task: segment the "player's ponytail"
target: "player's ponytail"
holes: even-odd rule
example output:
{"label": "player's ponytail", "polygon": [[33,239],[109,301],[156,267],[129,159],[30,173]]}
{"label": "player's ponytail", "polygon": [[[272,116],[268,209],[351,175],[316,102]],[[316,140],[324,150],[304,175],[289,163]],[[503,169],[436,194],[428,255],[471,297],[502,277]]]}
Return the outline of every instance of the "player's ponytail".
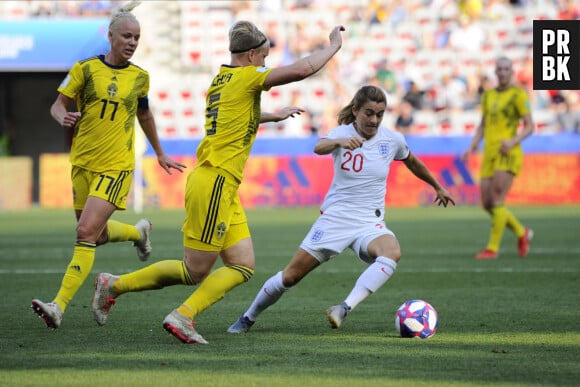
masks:
{"label": "player's ponytail", "polygon": [[116,9],[112,14],[109,26],[109,31],[113,30],[121,19],[127,18],[132,20],[137,21],[136,17],[131,11],[141,3],[141,1],[132,0],[128,3]]}

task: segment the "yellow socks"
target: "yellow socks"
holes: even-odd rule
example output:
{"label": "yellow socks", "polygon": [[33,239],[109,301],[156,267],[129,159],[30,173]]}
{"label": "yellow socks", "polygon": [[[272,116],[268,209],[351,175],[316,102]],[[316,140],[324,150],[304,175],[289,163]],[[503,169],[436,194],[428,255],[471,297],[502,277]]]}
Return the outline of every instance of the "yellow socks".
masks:
{"label": "yellow socks", "polygon": [[486,248],[498,252],[506,226],[512,230],[518,238],[524,234],[525,228],[510,211],[503,205],[495,206],[491,211],[491,230],[489,240]]}
{"label": "yellow socks", "polygon": [[[227,265],[212,272],[177,310],[182,314],[192,319],[197,315],[224,297],[227,292],[239,285],[247,281],[252,277],[254,270],[240,265]],[[128,274],[121,275],[118,280],[113,283],[111,290],[118,295],[129,292],[157,289],[173,285],[194,285],[183,261],[173,260],[165,260]]]}
{"label": "yellow socks", "polygon": [[123,223],[114,220],[110,220],[107,222],[108,238],[109,242],[134,241],[140,240],[141,236],[139,232],[135,226]]}
{"label": "yellow socks", "polygon": [[62,280],[61,286],[54,300],[59,305],[60,309],[64,312],[70,302],[89,274],[93,266],[95,255],[96,243],[81,242],[77,242],[74,248],[73,255]]}
{"label": "yellow socks", "polygon": [[508,213],[507,209],[502,205],[494,207],[491,211],[491,228],[489,240],[487,245],[487,249],[495,251],[499,251],[499,248],[505,229],[507,223]]}
{"label": "yellow socks", "polygon": [[511,229],[519,239],[521,237],[523,236],[525,232],[525,228],[511,212],[509,209],[505,208],[505,210],[507,214],[506,223],[507,221],[507,227]]}
{"label": "yellow socks", "polygon": [[127,292],[158,289],[168,286],[181,284],[186,285],[194,285],[184,265],[183,261],[175,260],[166,260],[154,263],[144,268],[131,273],[121,275],[118,280],[113,283],[112,287],[112,291],[120,295],[121,294]]}
{"label": "yellow socks", "polygon": [[508,213],[505,207],[502,205],[493,208],[491,212],[492,217],[491,222],[491,228],[489,240],[486,248],[498,252],[499,248],[507,222]]}
{"label": "yellow socks", "polygon": [[227,265],[214,271],[207,277],[187,300],[178,308],[178,312],[192,319],[193,320],[195,316],[223,298],[225,294],[237,286],[248,281],[252,276],[255,270],[239,265]]}

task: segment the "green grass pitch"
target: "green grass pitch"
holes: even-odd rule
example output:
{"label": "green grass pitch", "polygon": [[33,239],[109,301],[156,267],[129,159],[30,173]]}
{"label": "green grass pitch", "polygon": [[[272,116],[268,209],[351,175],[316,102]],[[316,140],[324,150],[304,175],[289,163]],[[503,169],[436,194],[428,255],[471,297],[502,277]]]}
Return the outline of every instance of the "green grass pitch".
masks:
{"label": "green grass pitch", "polygon": [[[358,306],[338,330],[329,329],[324,312],[328,306],[341,302],[365,267],[349,250],[313,272],[262,315],[248,334],[232,335],[225,331],[246,309],[265,280],[284,267],[318,214],[317,208],[261,209],[247,211],[256,251],[257,263],[254,277],[197,318],[197,328],[210,345],[184,345],[163,331],[162,319],[188,296],[193,289],[183,286],[123,295],[112,309],[107,326],[100,327],[93,321],[90,308],[94,278],[97,272],[123,273],[143,267],[129,242],[99,246],[92,274],[78,293],[65,314],[61,328],[51,332],[31,311],[30,302],[33,297],[48,301],[55,295],[72,251],[75,227],[73,210],[35,210],[0,214],[0,386],[406,386],[580,386],[580,207],[560,207],[516,207],[511,209],[535,234],[530,255],[524,259],[517,257],[516,238],[506,230],[499,260],[477,261],[473,256],[487,242],[489,218],[477,207],[387,209],[387,225],[397,234],[404,253],[395,274],[385,286]],[[181,231],[182,211],[150,210],[139,216],[131,211],[115,213],[114,219],[133,223],[141,216],[150,217],[154,224],[152,261],[182,258]],[[439,312],[439,331],[429,340],[399,338],[394,327],[394,314],[399,305],[412,297],[429,301]]]}

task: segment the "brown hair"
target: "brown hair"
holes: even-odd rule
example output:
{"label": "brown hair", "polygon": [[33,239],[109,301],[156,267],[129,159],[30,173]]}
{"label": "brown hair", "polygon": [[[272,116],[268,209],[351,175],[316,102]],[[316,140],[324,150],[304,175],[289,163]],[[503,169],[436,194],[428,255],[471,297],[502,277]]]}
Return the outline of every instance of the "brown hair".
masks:
{"label": "brown hair", "polygon": [[352,111],[353,109],[358,110],[366,103],[370,101],[387,104],[387,98],[385,92],[380,88],[372,85],[368,85],[360,88],[355,94],[349,104],[342,108],[339,112],[337,116],[338,123],[341,125],[345,124],[349,124],[355,121],[355,117]]}

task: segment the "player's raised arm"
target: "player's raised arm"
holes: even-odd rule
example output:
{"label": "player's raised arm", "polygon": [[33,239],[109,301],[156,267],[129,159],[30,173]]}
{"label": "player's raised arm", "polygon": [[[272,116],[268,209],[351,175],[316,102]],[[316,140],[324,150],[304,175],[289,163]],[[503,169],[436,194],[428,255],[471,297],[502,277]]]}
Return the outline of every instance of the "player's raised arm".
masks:
{"label": "player's raised arm", "polygon": [[343,26],[335,26],[328,37],[330,41],[329,45],[289,65],[273,69],[269,74],[264,83],[264,87],[269,88],[275,86],[282,85],[302,80],[316,73],[339,51],[342,46],[342,39],[341,32],[346,30]]}

